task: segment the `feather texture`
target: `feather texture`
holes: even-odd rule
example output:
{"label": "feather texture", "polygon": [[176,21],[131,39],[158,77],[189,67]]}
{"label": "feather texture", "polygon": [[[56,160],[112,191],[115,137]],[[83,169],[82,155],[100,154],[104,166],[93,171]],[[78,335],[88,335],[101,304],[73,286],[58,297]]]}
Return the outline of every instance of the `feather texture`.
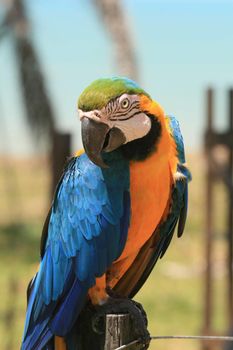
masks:
{"label": "feather texture", "polygon": [[100,277],[121,253],[124,247],[127,236],[130,216],[129,175],[128,162],[121,157],[109,168],[103,170],[93,164],[84,153],[78,158],[71,159],[65,171],[56,193],[47,223],[47,230],[44,230],[42,256],[40,268],[32,283],[27,312],[22,350],[31,349],[41,349],[53,335],[63,336],[69,332],[85,302],[88,289],[95,284],[95,277]]}

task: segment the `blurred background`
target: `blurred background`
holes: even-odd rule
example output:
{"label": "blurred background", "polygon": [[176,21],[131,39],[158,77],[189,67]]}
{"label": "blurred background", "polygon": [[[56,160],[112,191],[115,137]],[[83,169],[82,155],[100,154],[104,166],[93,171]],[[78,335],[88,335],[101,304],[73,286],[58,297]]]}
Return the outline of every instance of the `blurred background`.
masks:
{"label": "blurred background", "polygon": [[[136,300],[143,303],[149,318],[149,328],[152,335],[191,334],[233,335],[232,281],[233,203],[232,177],[233,163],[233,41],[233,0],[23,0],[0,0],[0,269],[0,328],[1,350],[19,350],[25,314],[27,284],[37,268],[39,259],[39,243],[43,223],[51,201],[53,191],[66,157],[81,147],[80,126],[77,116],[77,99],[82,90],[96,78],[112,75],[126,75],[138,81],[146,91],[164,107],[166,113],[174,114],[179,120],[185,141],[188,163],[194,177],[190,187],[189,215],[184,237],[179,240],[175,238],[165,256],[157,265],[142,291],[137,295]],[[194,341],[161,341],[152,342],[150,349],[155,350],[233,349],[221,343],[202,343]]]}

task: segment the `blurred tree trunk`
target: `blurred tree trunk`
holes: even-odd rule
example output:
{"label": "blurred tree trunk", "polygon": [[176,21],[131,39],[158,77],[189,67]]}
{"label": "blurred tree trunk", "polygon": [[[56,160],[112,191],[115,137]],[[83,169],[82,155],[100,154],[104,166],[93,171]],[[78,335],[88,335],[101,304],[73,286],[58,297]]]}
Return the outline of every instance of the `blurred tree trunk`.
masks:
{"label": "blurred tree trunk", "polygon": [[8,14],[8,25],[12,32],[13,36],[19,75],[26,113],[28,123],[34,135],[41,136],[47,136],[53,133],[55,126],[55,119],[50,100],[47,93],[44,79],[36,52],[28,30],[29,25],[23,1],[21,0],[13,0],[11,8]]}
{"label": "blurred tree trunk", "polygon": [[15,48],[16,60],[18,66],[20,85],[26,113],[27,121],[33,135],[46,143],[46,150],[51,144],[51,170],[52,174],[51,191],[53,195],[57,182],[61,175],[67,158],[71,153],[71,136],[68,134],[63,134],[56,129],[55,117],[49,97],[46,90],[46,85],[37,54],[30,36],[29,27],[29,23],[25,9],[23,0],[12,0],[10,9],[5,21],[12,34]]}
{"label": "blurred tree trunk", "polygon": [[119,0],[92,0],[102,16],[107,29],[111,35],[115,48],[115,56],[117,69],[120,74],[127,76],[133,79],[138,80],[138,72],[136,58],[132,41],[127,20],[127,17],[123,8],[122,2]]}

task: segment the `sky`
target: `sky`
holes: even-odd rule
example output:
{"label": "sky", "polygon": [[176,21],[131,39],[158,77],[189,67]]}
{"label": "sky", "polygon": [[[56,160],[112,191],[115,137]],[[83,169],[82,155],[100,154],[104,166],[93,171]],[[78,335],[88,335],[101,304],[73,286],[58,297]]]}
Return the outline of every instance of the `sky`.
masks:
{"label": "sky", "polygon": [[[216,127],[224,128],[227,110],[226,90],[233,85],[233,0],[122,0],[134,46],[139,69],[139,83],[149,94],[161,104],[167,113],[175,115],[180,123],[188,151],[196,151],[202,148],[205,123],[205,91],[210,85],[216,89]],[[59,129],[73,133],[73,148],[81,148],[80,131],[80,124],[77,117],[77,98],[85,87],[97,78],[119,74],[114,61],[113,44],[91,0],[26,0],[26,5],[31,24],[31,34],[46,81],[47,88],[57,119]],[[30,137],[29,129],[25,121],[17,69],[11,36],[8,35],[0,40],[0,153],[24,156],[38,153],[38,143]],[[0,6],[0,18],[4,10]]]}

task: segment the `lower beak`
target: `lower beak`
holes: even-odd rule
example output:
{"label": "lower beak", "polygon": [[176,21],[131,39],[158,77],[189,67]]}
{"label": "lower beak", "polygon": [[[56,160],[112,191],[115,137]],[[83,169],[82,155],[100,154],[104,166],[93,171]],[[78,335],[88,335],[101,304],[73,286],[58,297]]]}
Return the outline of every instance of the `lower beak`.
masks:
{"label": "lower beak", "polygon": [[108,167],[104,162],[101,156],[101,152],[110,152],[114,150],[120,146],[125,143],[126,139],[124,135],[120,129],[114,127],[111,129],[107,124],[100,122],[96,122],[86,117],[82,118],[82,139],[85,151],[90,160],[97,165],[104,168]]}

